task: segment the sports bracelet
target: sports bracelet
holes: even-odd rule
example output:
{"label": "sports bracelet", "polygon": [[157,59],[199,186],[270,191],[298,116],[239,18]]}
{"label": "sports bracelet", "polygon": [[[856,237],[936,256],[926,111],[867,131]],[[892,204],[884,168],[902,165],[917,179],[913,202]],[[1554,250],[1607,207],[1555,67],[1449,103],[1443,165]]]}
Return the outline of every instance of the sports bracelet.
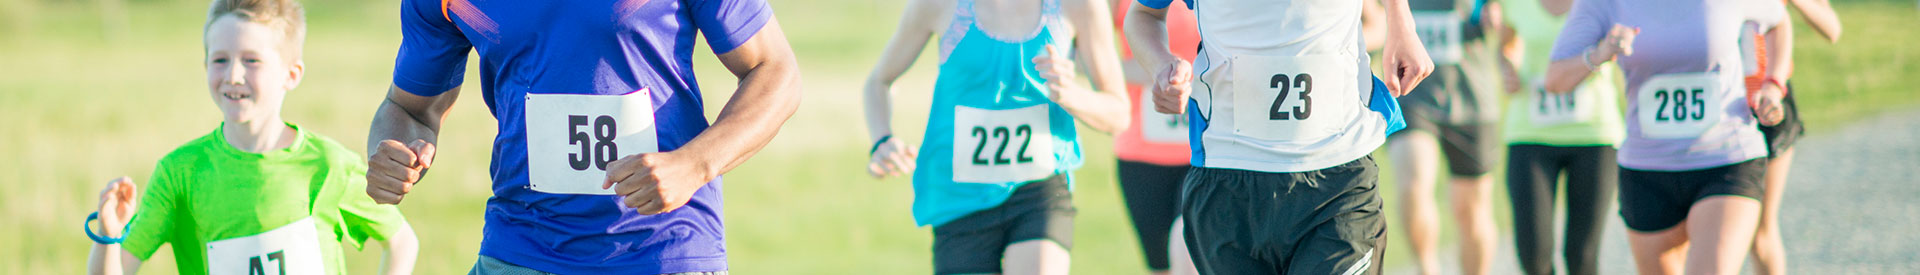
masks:
{"label": "sports bracelet", "polygon": [[1592,62],[1591,55],[1595,48],[1594,47],[1590,47],[1582,53],[1582,62],[1590,71],[1597,70],[1597,66]]}
{"label": "sports bracelet", "polygon": [[[111,238],[99,235],[91,231],[91,226],[87,226],[93,221],[99,219],[99,212],[92,212],[83,223],[83,229],[90,239],[92,239],[95,243],[105,245],[119,244],[125,240],[125,236],[129,233],[132,223],[130,222],[123,227],[121,237],[117,237]],[[105,225],[103,220],[103,226]]]}
{"label": "sports bracelet", "polygon": [[874,144],[870,150],[870,156],[877,152],[877,150],[891,138],[891,135],[887,135],[878,139]]}

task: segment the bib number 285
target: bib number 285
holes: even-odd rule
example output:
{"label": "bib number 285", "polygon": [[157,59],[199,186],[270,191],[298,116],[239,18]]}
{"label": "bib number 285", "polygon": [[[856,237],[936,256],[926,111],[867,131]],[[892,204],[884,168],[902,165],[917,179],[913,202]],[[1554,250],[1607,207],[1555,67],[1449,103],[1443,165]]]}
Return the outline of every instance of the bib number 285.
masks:
{"label": "bib number 285", "polygon": [[1658,75],[1644,82],[1641,86],[1637,97],[1637,120],[1643,137],[1661,139],[1673,139],[1696,138],[1703,134],[1720,120],[1724,112],[1714,106],[1723,106],[1724,80],[1715,73],[1679,73]]}
{"label": "bib number 285", "polygon": [[[1286,74],[1273,74],[1270,80],[1270,88],[1280,89],[1269,110],[1269,120],[1305,120],[1310,117],[1312,108],[1312,99],[1311,94],[1313,85],[1312,76],[1306,73],[1301,73],[1290,76]],[[1292,106],[1290,112],[1283,110],[1287,100],[1294,89],[1298,89],[1297,94],[1300,102]]]}
{"label": "bib number 285", "polygon": [[1657,89],[1653,95],[1659,100],[1659,106],[1656,110],[1655,120],[1661,122],[1673,121],[1678,122],[1698,121],[1704,119],[1706,113],[1705,102],[1702,97],[1705,88],[1678,88],[1674,89]]}

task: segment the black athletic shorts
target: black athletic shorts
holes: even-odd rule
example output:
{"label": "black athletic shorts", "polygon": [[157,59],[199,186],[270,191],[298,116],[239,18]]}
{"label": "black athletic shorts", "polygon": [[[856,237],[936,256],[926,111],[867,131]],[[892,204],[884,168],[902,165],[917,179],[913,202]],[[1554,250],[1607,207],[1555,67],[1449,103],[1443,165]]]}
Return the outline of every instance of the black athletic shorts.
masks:
{"label": "black athletic shorts", "polygon": [[1679,224],[1686,219],[1693,204],[1708,197],[1728,195],[1759,199],[1763,198],[1764,186],[1763,182],[1767,160],[1763,157],[1730,165],[1698,170],[1673,172],[1636,170],[1621,166],[1619,196],[1622,218],[1629,229],[1642,232],[1652,232],[1664,230]]}
{"label": "black athletic shorts", "polygon": [[1476,90],[1466,68],[1459,65],[1436,66],[1434,72],[1423,82],[1413,88],[1413,92],[1399,98],[1407,126],[1405,130],[1397,132],[1392,138],[1414,131],[1431,133],[1437,136],[1451,175],[1460,176],[1479,176],[1488,173],[1498,159],[1498,151],[1503,144],[1498,139],[1498,120],[1494,113],[1499,109],[1499,99],[1489,91]]}
{"label": "black athletic shorts", "polygon": [[1499,147],[1495,125],[1491,124],[1478,124],[1464,125],[1440,124],[1421,117],[1414,112],[1405,112],[1407,126],[1406,130],[1393,133],[1393,139],[1412,131],[1432,133],[1438,137],[1450,174],[1457,176],[1477,176],[1486,174],[1490,171],[1493,160]]}
{"label": "black athletic shorts", "polygon": [[1188,173],[1181,203],[1189,252],[1200,274],[1377,274],[1381,272],[1387,222],[1381,211],[1382,201],[1377,194],[1378,168],[1368,156],[1352,162],[1316,171],[1288,173],[1271,173],[1242,170],[1195,167]]}
{"label": "black athletic shorts", "polygon": [[1788,83],[1786,89],[1788,93],[1782,100],[1784,112],[1784,118],[1780,123],[1774,126],[1759,126],[1769,146],[1769,159],[1779,152],[1791,147],[1799,138],[1805,134],[1804,123],[1799,113],[1793,96],[1791,83]]}
{"label": "black athletic shorts", "polygon": [[952,221],[934,226],[934,269],[936,274],[1002,273],[1001,264],[1004,252],[1009,245],[1030,240],[1051,240],[1068,249],[1072,247],[1073,220],[1076,213],[1064,175],[1055,175],[1042,180],[1023,184],[1015,190],[1005,202],[995,207],[977,211]]}
{"label": "black athletic shorts", "polygon": [[1133,161],[1120,160],[1117,167],[1123,199],[1139,241],[1149,269],[1155,271],[1162,271],[1170,269],[1169,252],[1169,243],[1172,226],[1178,216],[1177,207],[1183,181],[1191,166],[1184,165],[1174,166],[1165,166]]}

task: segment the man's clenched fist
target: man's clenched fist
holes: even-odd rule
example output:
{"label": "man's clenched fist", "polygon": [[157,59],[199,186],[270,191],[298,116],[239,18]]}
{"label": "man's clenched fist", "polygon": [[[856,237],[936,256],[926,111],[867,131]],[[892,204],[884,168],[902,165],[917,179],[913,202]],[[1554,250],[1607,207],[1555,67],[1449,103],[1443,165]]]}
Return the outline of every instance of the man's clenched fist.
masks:
{"label": "man's clenched fist", "polygon": [[434,145],[424,140],[415,140],[408,144],[403,144],[395,140],[382,140],[369,158],[367,177],[367,194],[380,204],[397,204],[424,175],[425,171],[430,167],[435,153]]}

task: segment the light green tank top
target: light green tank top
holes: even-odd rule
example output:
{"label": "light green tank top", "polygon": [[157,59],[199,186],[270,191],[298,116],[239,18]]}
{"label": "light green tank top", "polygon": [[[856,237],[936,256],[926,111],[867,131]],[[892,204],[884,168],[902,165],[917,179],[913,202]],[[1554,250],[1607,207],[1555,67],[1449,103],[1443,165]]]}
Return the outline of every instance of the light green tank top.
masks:
{"label": "light green tank top", "polygon": [[1537,0],[1506,1],[1505,17],[1523,42],[1525,52],[1519,63],[1519,73],[1528,86],[1509,98],[1504,120],[1505,138],[1508,144],[1534,144],[1560,146],[1580,146],[1617,145],[1624,137],[1624,126],[1619,104],[1620,91],[1616,67],[1611,64],[1603,65],[1574,93],[1558,95],[1546,95],[1538,88],[1543,81],[1549,62],[1548,57],[1565,21],[1564,15],[1556,16],[1544,9]]}

